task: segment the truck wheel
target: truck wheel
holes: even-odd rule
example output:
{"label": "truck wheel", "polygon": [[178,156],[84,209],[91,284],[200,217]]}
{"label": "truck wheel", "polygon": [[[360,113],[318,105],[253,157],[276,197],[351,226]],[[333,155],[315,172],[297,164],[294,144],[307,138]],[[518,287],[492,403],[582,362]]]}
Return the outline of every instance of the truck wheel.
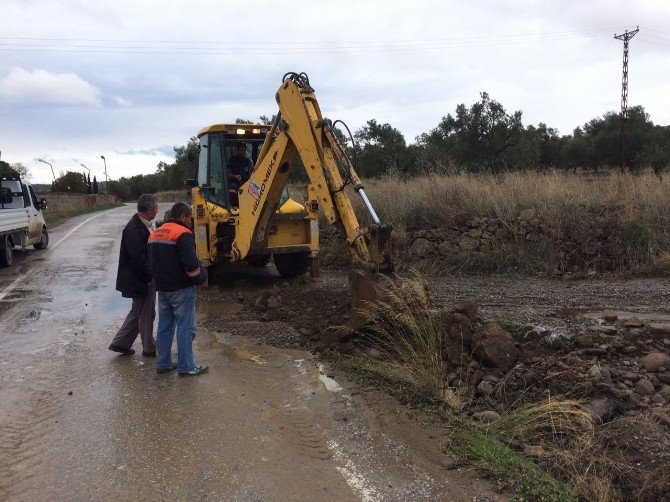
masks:
{"label": "truck wheel", "polygon": [[33,247],[38,250],[45,249],[47,248],[49,241],[49,236],[46,227],[43,227],[41,235],[41,238],[40,242],[34,244]]}
{"label": "truck wheel", "polygon": [[7,267],[11,265],[13,261],[13,246],[10,240],[9,236],[2,236],[0,239],[0,267]]}
{"label": "truck wheel", "polygon": [[304,274],[309,270],[309,252],[302,252],[298,253],[274,254],[273,257],[275,265],[279,273],[284,277],[291,277]]}

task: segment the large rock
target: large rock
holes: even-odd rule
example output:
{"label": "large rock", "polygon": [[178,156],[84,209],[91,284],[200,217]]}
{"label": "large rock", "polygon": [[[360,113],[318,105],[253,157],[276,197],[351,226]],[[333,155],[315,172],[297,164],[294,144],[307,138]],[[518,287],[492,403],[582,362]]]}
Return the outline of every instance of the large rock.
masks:
{"label": "large rock", "polygon": [[588,403],[582,406],[591,413],[592,419],[595,425],[603,423],[609,418],[613,411],[613,403],[606,397],[599,397],[593,399]]}
{"label": "large rock", "polygon": [[453,255],[458,252],[458,248],[452,242],[448,240],[444,240],[438,245],[437,249],[440,254],[444,256],[449,256]]}
{"label": "large rock", "polygon": [[442,321],[443,330],[447,335],[450,340],[458,344],[461,344],[468,348],[472,346],[473,323],[467,315],[459,312],[448,312],[443,316]]}
{"label": "large rock", "polygon": [[410,250],[413,254],[421,258],[423,258],[431,254],[434,250],[434,244],[430,240],[423,238],[418,238],[413,241],[411,245]]}
{"label": "large rock", "polygon": [[459,313],[463,314],[469,318],[474,323],[477,319],[478,307],[476,303],[471,300],[464,299],[457,301],[454,305],[449,311],[452,313]]}
{"label": "large rock", "polygon": [[483,423],[490,423],[500,418],[500,415],[496,412],[492,410],[488,410],[480,412],[473,413],[472,418]]}
{"label": "large rock", "polygon": [[652,372],[656,372],[662,367],[666,369],[666,370],[670,370],[670,356],[667,354],[658,352],[654,352],[649,354],[642,358],[642,363],[647,371]]}
{"label": "large rock", "polygon": [[638,381],[635,385],[635,390],[638,394],[643,395],[650,395],[654,394],[654,387],[653,383],[649,380],[644,378]]}
{"label": "large rock", "polygon": [[472,237],[465,235],[467,236],[462,237],[459,242],[459,246],[462,250],[467,251],[473,251],[478,248],[480,244],[478,239]]}
{"label": "large rock", "polygon": [[473,334],[472,341],[472,351],[474,356],[478,357],[487,364],[505,371],[509,370],[514,364],[518,356],[518,351],[511,336],[495,323],[492,323],[487,325],[479,331]]}

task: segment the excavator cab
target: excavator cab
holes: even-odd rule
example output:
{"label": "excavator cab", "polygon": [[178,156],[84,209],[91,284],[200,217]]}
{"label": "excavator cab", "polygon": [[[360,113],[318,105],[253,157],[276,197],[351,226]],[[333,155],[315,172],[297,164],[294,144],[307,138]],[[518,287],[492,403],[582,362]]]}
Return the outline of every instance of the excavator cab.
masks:
{"label": "excavator cab", "polygon": [[228,210],[238,207],[237,190],[242,183],[235,183],[230,177],[229,169],[231,160],[237,153],[238,144],[242,143],[246,145],[247,158],[254,166],[268,130],[270,126],[239,124],[229,125],[223,124],[206,127],[198,133],[200,145],[200,151],[197,180],[204,197],[209,201]]}
{"label": "excavator cab", "polygon": [[249,234],[249,230],[244,224],[240,225],[240,197],[243,192],[255,194],[263,190],[263,183],[250,183],[246,176],[236,180],[231,171],[231,159],[238,154],[239,144],[245,144],[246,156],[251,166],[249,177],[255,173],[258,158],[271,126],[256,124],[217,124],[203,128],[198,134],[200,146],[196,186],[192,190],[192,210],[196,243],[200,258],[206,266],[213,267],[223,263],[243,260],[254,266],[265,266],[274,255],[274,262],[281,275],[292,276],[306,272],[314,261],[318,250],[318,235],[317,214],[289,197],[288,186],[284,187],[273,215],[271,224],[261,239],[256,239],[253,248],[243,255],[235,251],[233,244],[236,238],[243,238]]}

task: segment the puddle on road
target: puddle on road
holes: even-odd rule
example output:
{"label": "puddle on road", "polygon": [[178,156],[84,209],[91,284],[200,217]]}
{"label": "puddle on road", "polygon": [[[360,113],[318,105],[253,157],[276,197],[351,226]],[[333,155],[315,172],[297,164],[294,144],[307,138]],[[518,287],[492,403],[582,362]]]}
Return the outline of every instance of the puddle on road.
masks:
{"label": "puddle on road", "polygon": [[198,301],[196,307],[197,314],[201,316],[212,315],[222,318],[229,318],[241,312],[242,306],[238,304],[225,302],[207,301]]}
{"label": "puddle on road", "polygon": [[261,417],[266,420],[270,420],[274,418],[279,414],[279,410],[274,408],[270,408],[270,409],[263,410],[261,413]]}
{"label": "puddle on road", "polygon": [[306,368],[304,359],[294,359],[294,362],[300,373],[304,376],[308,376],[317,381],[321,381],[327,391],[336,393],[342,391],[343,389],[337,382],[337,381],[327,375],[324,364],[319,363],[318,365],[308,364]]}
{"label": "puddle on road", "polygon": [[665,323],[670,323],[670,314],[651,312],[642,313],[637,312],[610,310],[602,310],[604,311],[587,312],[582,314],[584,318],[603,321],[605,316],[616,316],[619,321],[625,321],[635,317],[641,321]]}

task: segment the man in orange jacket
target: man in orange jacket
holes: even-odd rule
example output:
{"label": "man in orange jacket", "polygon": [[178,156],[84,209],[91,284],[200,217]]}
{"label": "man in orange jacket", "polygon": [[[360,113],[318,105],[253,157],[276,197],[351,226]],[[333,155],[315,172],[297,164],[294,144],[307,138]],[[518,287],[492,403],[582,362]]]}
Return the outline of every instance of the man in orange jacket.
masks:
{"label": "man in orange jacket", "polygon": [[[149,236],[148,245],[148,257],[157,293],[159,317],[156,342],[157,350],[156,371],[161,374],[176,368],[180,376],[200,375],[208,371],[208,366],[195,364],[192,348],[192,342],[196,334],[196,320],[195,316],[196,286],[204,283],[207,279],[207,272],[198,259],[194,238],[191,228],[191,210],[189,205],[181,202],[175,204],[170,211],[170,219]],[[175,333],[177,341],[178,362],[175,366],[171,359],[171,348]]]}

